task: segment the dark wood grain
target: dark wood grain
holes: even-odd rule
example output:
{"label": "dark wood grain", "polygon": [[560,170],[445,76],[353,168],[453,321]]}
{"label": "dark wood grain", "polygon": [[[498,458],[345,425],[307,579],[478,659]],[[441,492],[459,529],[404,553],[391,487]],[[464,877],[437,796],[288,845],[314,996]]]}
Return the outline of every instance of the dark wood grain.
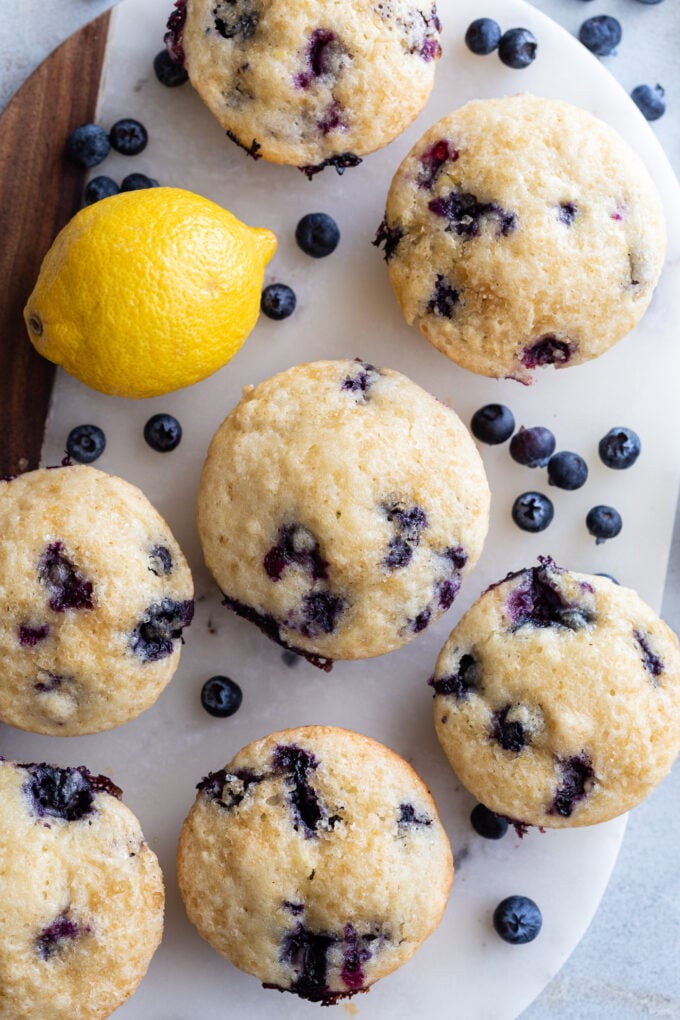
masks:
{"label": "dark wood grain", "polygon": [[76,126],[94,120],[109,18],[108,12],[80,30],[50,55],[19,90],[0,117],[0,476],[15,474],[38,466],[55,367],[37,354],[28,340],[21,313],[37,276],[41,260],[59,230],[80,206],[85,172],[63,158],[65,139]]}

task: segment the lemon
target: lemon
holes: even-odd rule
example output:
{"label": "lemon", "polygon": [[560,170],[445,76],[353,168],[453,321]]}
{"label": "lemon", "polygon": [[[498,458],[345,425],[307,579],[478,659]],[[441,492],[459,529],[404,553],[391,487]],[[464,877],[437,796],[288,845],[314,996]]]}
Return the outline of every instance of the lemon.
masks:
{"label": "lemon", "polygon": [[46,254],[24,314],[30,338],[38,352],[90,387],[107,394],[138,398],[164,394],[197,382],[225,365],[243,344],[258,318],[264,268],[276,249],[276,236],[269,230],[247,226],[222,207],[189,191],[173,188],[153,188],[114,195],[80,210],[61,231]]}

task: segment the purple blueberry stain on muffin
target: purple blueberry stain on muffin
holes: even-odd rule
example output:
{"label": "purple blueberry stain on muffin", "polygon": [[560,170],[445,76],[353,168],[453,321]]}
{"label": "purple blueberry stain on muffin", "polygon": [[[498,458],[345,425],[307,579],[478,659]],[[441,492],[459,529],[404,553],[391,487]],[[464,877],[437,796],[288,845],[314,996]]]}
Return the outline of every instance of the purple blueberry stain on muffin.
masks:
{"label": "purple blueberry stain on muffin", "polygon": [[68,909],[54,919],[49,925],[42,929],[36,938],[36,949],[42,960],[47,960],[67,945],[83,936],[92,933],[89,925],[82,927],[68,916]]}
{"label": "purple blueberry stain on muffin", "polygon": [[297,167],[310,180],[327,167],[331,166],[335,168],[336,172],[339,176],[343,175],[346,169],[355,167],[362,163],[362,158],[351,152],[346,152],[331,156],[316,164],[309,164]]}
{"label": "purple blueberry stain on muffin", "polygon": [[397,821],[397,826],[401,829],[408,829],[412,827],[425,827],[431,825],[433,821],[431,817],[425,815],[419,814],[413,804],[406,802],[399,804],[399,813]]}
{"label": "purple blueberry stain on muffin", "polygon": [[452,147],[446,139],[440,139],[418,157],[421,167],[416,178],[417,186],[431,191],[441,169],[449,162],[455,162],[459,157],[459,151]]}
{"label": "purple blueberry stain on muffin", "polygon": [[434,676],[428,680],[429,685],[433,687],[435,695],[452,696],[458,700],[466,700],[473,693],[477,694],[481,692],[481,667],[477,659],[471,654],[467,652],[460,657],[457,668],[455,671],[440,677]]}
{"label": "purple blueberry stain on muffin", "polygon": [[441,274],[437,274],[433,291],[427,304],[426,309],[428,313],[437,315],[444,318],[452,319],[454,315],[456,307],[459,303],[460,299],[459,291],[453,287],[450,280],[445,276]]}
{"label": "purple blueberry stain on muffin", "polygon": [[173,12],[169,16],[166,26],[167,30],[164,36],[164,42],[168,53],[174,63],[183,65],[185,61],[185,55],[183,47],[183,35],[186,18],[186,0],[175,0]]}
{"label": "purple blueberry stain on muffin", "polygon": [[93,606],[93,584],[78,569],[64,552],[64,545],[60,540],[48,545],[41,556],[38,566],[39,581],[47,591],[49,598],[48,604],[52,611],[61,613],[70,610],[91,610]]}
{"label": "purple blueberry stain on muffin", "polygon": [[18,629],[18,638],[19,644],[23,647],[34,647],[43,641],[47,639],[50,629],[48,624],[41,624],[35,625],[21,624]]}
{"label": "purple blueberry stain on muffin", "polygon": [[233,40],[238,43],[244,42],[254,35],[261,13],[259,7],[248,0],[218,0],[212,12],[215,31],[223,38],[227,40]]}
{"label": "purple blueberry stain on muffin", "polygon": [[350,125],[347,117],[347,113],[342,106],[337,100],[333,100],[328,106],[318,120],[317,123],[318,130],[325,136],[333,131],[345,131],[349,130]]}
{"label": "purple blueberry stain on muffin", "polygon": [[436,216],[448,220],[447,229],[465,238],[474,238],[479,236],[482,224],[492,221],[496,223],[496,237],[506,237],[517,228],[517,215],[513,212],[505,210],[496,202],[481,203],[473,194],[452,189],[448,194],[437,197],[428,202],[428,209]]}
{"label": "purple blueberry stain on muffin", "polygon": [[550,575],[561,572],[549,558],[542,558],[541,565],[523,571],[517,576],[521,579],[512,589],[506,601],[505,610],[511,625],[511,630],[515,631],[525,626],[546,627],[561,627],[577,632],[595,621],[595,611],[587,605],[568,602],[556,586],[551,581]]}
{"label": "purple blueberry stain on muffin", "polygon": [[149,570],[157,576],[167,576],[172,572],[173,566],[172,554],[166,546],[160,544],[153,546],[149,554]]}
{"label": "purple blueberry stain on muffin", "polygon": [[183,629],[190,625],[193,618],[194,608],[193,600],[178,601],[164,597],[160,602],[149,606],[142,615],[131,636],[129,645],[133,653],[144,662],[154,662],[169,656],[173,653],[176,641],[182,638]]}
{"label": "purple blueberry stain on muffin", "polygon": [[64,684],[74,681],[72,676],[56,674],[49,672],[39,674],[40,678],[33,685],[35,691],[41,694],[49,694],[62,689]]}
{"label": "purple blueberry stain on muffin", "polygon": [[577,348],[577,344],[567,339],[560,338],[552,334],[547,334],[524,348],[521,357],[521,362],[526,368],[531,369],[547,365],[564,366],[570,361]]}
{"label": "purple blueberry stain on muffin", "polygon": [[386,218],[383,218],[376,232],[372,245],[378,248],[383,245],[383,254],[385,262],[389,262],[394,255],[402,238],[405,236],[405,231],[397,225],[390,227],[387,224]]}
{"label": "purple blueberry stain on muffin", "polygon": [[658,686],[659,682],[658,677],[663,673],[664,667],[662,659],[654,653],[650,645],[648,634],[638,629],[633,632],[635,640],[641,653],[642,663],[645,669],[649,674],[652,679],[653,686]]}
{"label": "purple blueberry stain on muffin", "polygon": [[560,776],[560,784],[556,791],[548,814],[557,814],[566,818],[570,817],[578,803],[586,797],[595,777],[591,761],[584,751],[578,755],[563,759],[558,759],[557,766]]}
{"label": "purple blueberry stain on muffin", "polygon": [[340,596],[330,591],[319,590],[321,591],[312,591],[302,597],[302,622],[299,628],[302,634],[309,638],[314,638],[322,634],[331,634],[336,630],[339,618],[347,607],[346,601]]}
{"label": "purple blueberry stain on muffin", "polygon": [[316,79],[336,79],[347,56],[347,50],[338,38],[335,32],[326,28],[317,28],[311,33],[304,56],[304,69],[296,74],[294,78],[295,87],[307,90]]}
{"label": "purple blueberry stain on muffin", "polygon": [[528,742],[528,735],[522,722],[516,718],[512,718],[514,706],[508,705],[492,715],[492,736],[503,749],[516,753],[521,752]]}
{"label": "purple blueberry stain on muffin", "polygon": [[289,966],[295,974],[290,989],[302,998],[316,1002],[333,1001],[334,997],[327,986],[328,952],[336,941],[333,935],[311,931],[300,922],[284,936],[281,951],[281,961]]}
{"label": "purple blueberry stain on muffin", "polygon": [[258,151],[263,147],[254,137],[249,145],[241,141],[233,131],[227,130],[225,133],[228,138],[254,160],[258,160],[262,158],[261,153]]}
{"label": "purple blueberry stain on muffin", "polygon": [[71,822],[80,820],[93,813],[95,795],[101,792],[120,798],[121,790],[106,777],[93,775],[84,767],[70,768],[62,768],[43,763],[19,764],[18,766],[30,774],[23,788],[29,802],[32,813],[39,818],[52,817]]}
{"label": "purple blueberry stain on muffin", "polygon": [[281,628],[283,624],[276,620],[273,615],[261,612],[256,609],[228,596],[224,596],[222,604],[229,608],[242,618],[254,624],[271,640],[288,651],[306,659],[314,666],[326,672],[331,672],[333,665],[333,659],[312,653],[291,644],[284,639],[281,633]]}
{"label": "purple blueberry stain on muffin", "polygon": [[309,574],[313,581],[326,580],[328,564],[321,556],[318,542],[312,533],[305,527],[293,523],[284,525],[280,528],[277,543],[271,547],[264,557],[263,566],[268,577],[275,582],[279,581],[288,567],[297,567]]}
{"label": "purple blueberry stain on muffin", "polygon": [[576,204],[572,202],[564,202],[559,204],[558,209],[558,218],[559,222],[567,226],[571,226],[576,218],[578,212],[578,208]]}
{"label": "purple blueberry stain on muffin", "polygon": [[298,916],[304,913],[305,908],[303,903],[288,901],[287,900],[283,902],[283,907],[290,911],[294,916]]}
{"label": "purple blueberry stain on muffin", "polygon": [[309,781],[310,775],[317,769],[319,762],[313,754],[295,745],[286,746],[278,745],[271,760],[274,771],[283,773],[286,777],[290,792],[290,802],[294,819],[294,829],[301,830],[306,838],[311,838],[317,835],[317,829],[326,815],[316,793]]}
{"label": "purple blueberry stain on muffin", "polygon": [[197,784],[197,789],[203,793],[208,799],[214,801],[222,808],[228,811],[239,806],[244,799],[250,787],[262,781],[264,777],[248,769],[237,770],[233,773],[222,769],[210,773]]}
{"label": "purple blueberry stain on muffin", "polygon": [[357,359],[358,367],[356,371],[352,374],[348,374],[343,380],[340,388],[344,391],[352,393],[358,398],[358,402],[363,403],[367,402],[371,395],[371,390],[380,377],[380,371],[372,365]]}
{"label": "purple blueberry stain on muffin", "polygon": [[364,986],[365,978],[362,965],[370,959],[372,954],[365,941],[358,934],[352,925],[348,924],[344,927],[343,938],[343,964],[341,972],[341,979],[346,986],[353,991],[358,991]]}

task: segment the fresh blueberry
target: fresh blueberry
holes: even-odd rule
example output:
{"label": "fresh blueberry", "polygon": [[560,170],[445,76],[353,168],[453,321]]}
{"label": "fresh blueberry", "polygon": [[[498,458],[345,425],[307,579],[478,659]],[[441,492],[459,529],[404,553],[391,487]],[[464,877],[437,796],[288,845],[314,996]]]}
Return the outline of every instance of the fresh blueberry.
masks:
{"label": "fresh blueberry", "polygon": [[238,684],[226,676],[217,675],[212,677],[205,682],[201,690],[201,705],[211,715],[217,717],[227,717],[233,715],[239,708],[242,702],[242,690]]}
{"label": "fresh blueberry", "polygon": [[93,178],[88,182],[84,190],[83,200],[85,205],[89,205],[108,197],[119,193],[120,189],[116,181],[110,177],[105,175],[101,175]]}
{"label": "fresh blueberry", "polygon": [[66,442],[66,451],[69,457],[79,463],[86,464],[92,463],[102,455],[106,446],[106,438],[102,429],[95,425],[85,424],[74,427],[69,433]]}
{"label": "fresh blueberry", "polygon": [[121,191],[126,192],[128,191],[141,190],[154,187],[159,187],[159,181],[144,174],[139,172],[134,172],[124,177],[121,183]]}
{"label": "fresh blueberry", "polygon": [[137,155],[145,149],[148,142],[148,133],[143,124],[133,118],[125,118],[117,121],[112,127],[109,133],[109,139],[112,147],[120,154],[130,156]]}
{"label": "fresh blueberry", "polygon": [[622,528],[622,519],[617,510],[609,506],[599,505],[591,508],[586,517],[586,525],[590,534],[596,538],[596,544],[601,544],[606,540],[617,536]]}
{"label": "fresh blueberry", "polygon": [[182,64],[177,62],[172,59],[167,49],[163,49],[156,54],[153,63],[154,70],[157,80],[163,85],[167,87],[176,87],[187,82],[189,77],[188,73]]}
{"label": "fresh blueberry", "polygon": [[296,296],[292,288],[284,284],[277,283],[269,285],[263,289],[261,297],[261,310],[269,319],[280,320],[287,318],[294,312],[296,305]]}
{"label": "fresh blueberry", "polygon": [[512,508],[512,518],[516,525],[522,530],[535,533],[545,530],[553,520],[554,508],[549,498],[538,492],[529,492],[522,493],[514,502]]}
{"label": "fresh blueberry", "polygon": [[514,69],[522,69],[530,65],[536,57],[537,45],[537,40],[530,30],[523,28],[514,28],[503,33],[498,45],[498,52],[500,59],[505,65]]}
{"label": "fresh blueberry", "polygon": [[465,42],[469,50],[476,55],[488,55],[498,47],[501,37],[501,29],[497,22],[492,19],[484,17],[474,20],[469,26],[465,35]]}
{"label": "fresh blueberry", "polygon": [[477,410],[472,417],[470,426],[472,433],[479,441],[492,445],[503,443],[511,436],[515,428],[515,420],[513,414],[507,406],[500,404],[488,404]]}
{"label": "fresh blueberry", "polygon": [[580,28],[578,37],[582,44],[597,56],[608,56],[613,54],[622,37],[622,31],[620,23],[616,18],[608,15],[597,15],[583,22]]}
{"label": "fresh blueberry", "polygon": [[98,125],[90,123],[77,127],[69,136],[66,143],[66,154],[72,161],[85,168],[91,168],[102,162],[110,151],[110,143],[107,133]]}
{"label": "fresh blueberry", "polygon": [[144,439],[151,448],[158,452],[170,452],[178,446],[182,437],[182,427],[175,417],[166,413],[160,413],[152,416],[146,423],[144,427]]}
{"label": "fresh blueberry", "polygon": [[522,428],[511,438],[509,449],[512,458],[521,465],[533,468],[546,466],[555,450],[555,437],[549,429],[541,426]]}
{"label": "fresh blueberry", "polygon": [[494,840],[500,839],[506,835],[509,825],[507,818],[499,815],[489,809],[481,803],[475,806],[470,815],[470,820],[473,827],[478,834],[484,838]]}
{"label": "fresh blueberry", "polygon": [[493,914],[493,924],[496,931],[503,940],[512,944],[523,944],[533,941],[540,932],[542,925],[542,917],[541,912],[536,903],[526,896],[515,895],[506,898],[498,904]]}
{"label": "fresh blueberry", "polygon": [[325,213],[310,213],[301,218],[297,225],[295,233],[296,242],[303,252],[315,258],[320,258],[330,255],[338,245],[340,238],[340,231],[334,219]]}
{"label": "fresh blueberry", "polygon": [[598,449],[600,457],[604,464],[610,468],[622,470],[631,467],[637,459],[641,450],[641,445],[638,433],[627,427],[621,426],[612,428],[599,442]]}
{"label": "fresh blueberry", "polygon": [[576,490],[584,484],[588,476],[587,464],[581,456],[571,451],[560,451],[551,457],[547,466],[547,471],[549,483],[559,488],[567,490]]}
{"label": "fresh blueberry", "polygon": [[[647,120],[652,121],[659,119],[666,111],[665,90],[659,83],[652,87],[646,84],[642,84],[634,88],[631,93],[631,97]],[[643,2],[648,2],[648,0],[643,0]]]}

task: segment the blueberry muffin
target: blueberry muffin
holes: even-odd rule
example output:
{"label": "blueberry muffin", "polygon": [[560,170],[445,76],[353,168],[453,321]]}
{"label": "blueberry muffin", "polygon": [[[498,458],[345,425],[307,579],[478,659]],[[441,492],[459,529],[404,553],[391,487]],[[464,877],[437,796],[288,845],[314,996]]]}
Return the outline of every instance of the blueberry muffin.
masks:
{"label": "blueberry muffin", "polygon": [[575,365],[601,355],[634,327],[647,308],[661,271],[665,249],[665,227],[660,199],[641,160],[614,130],[584,111],[567,103],[524,95],[473,101],[439,121],[415,145],[394,176],[376,243],[383,244],[391,281],[407,323],[415,324],[433,345],[462,367],[485,376],[511,377],[527,384],[535,367]]}
{"label": "blueberry muffin", "polygon": [[45,764],[20,764],[0,760],[0,979],[0,1020],[96,1020],[110,1016],[137,988],[162,937],[164,896],[162,875],[155,855],[146,843],[136,817],[120,801],[121,792],[107,777],[91,775],[86,768],[62,768]]}
{"label": "blueberry muffin", "polygon": [[0,681],[0,721],[38,733],[69,736],[106,730],[134,718],[155,701],[178,667],[182,629],[192,621],[193,587],[189,568],[167,525],[140,490],[121,479],[84,465],[33,471],[0,484],[0,653],[4,665]]}
{"label": "blueberry muffin", "polygon": [[677,638],[636,593],[606,578],[561,570],[547,557],[538,566],[521,571],[490,587],[461,619],[439,656],[433,679],[435,724],[441,745],[462,783],[488,808],[521,823],[554,828],[587,825],[607,820],[632,808],[651,792],[669,771],[680,748],[680,655]]}
{"label": "blueberry muffin", "polygon": [[178,851],[178,880],[188,915],[203,938],[231,962],[268,986],[328,1005],[363,990],[407,961],[440,922],[454,876],[450,847],[429,791],[410,765],[387,747],[356,733],[323,725],[276,732],[243,748],[226,767],[200,781],[196,800],[183,826]]}
{"label": "blueberry muffin", "polygon": [[257,624],[269,637],[322,665],[333,659],[359,659],[383,654],[411,640],[452,605],[464,575],[478,559],[488,526],[489,492],[481,459],[470,436],[454,412],[400,373],[356,361],[328,361],[299,365],[244,391],[243,399],[227,417],[212,440],[199,487],[198,524],[206,561],[231,609]]}
{"label": "blueberry muffin", "polygon": [[383,146],[405,130],[421,110],[433,86],[435,66],[441,52],[439,37],[441,27],[433,0],[242,0],[180,0],[169,22],[167,41],[173,58],[183,60],[192,83],[229,136],[254,157],[297,166],[310,176],[330,164],[340,172],[361,162],[361,156]]}

